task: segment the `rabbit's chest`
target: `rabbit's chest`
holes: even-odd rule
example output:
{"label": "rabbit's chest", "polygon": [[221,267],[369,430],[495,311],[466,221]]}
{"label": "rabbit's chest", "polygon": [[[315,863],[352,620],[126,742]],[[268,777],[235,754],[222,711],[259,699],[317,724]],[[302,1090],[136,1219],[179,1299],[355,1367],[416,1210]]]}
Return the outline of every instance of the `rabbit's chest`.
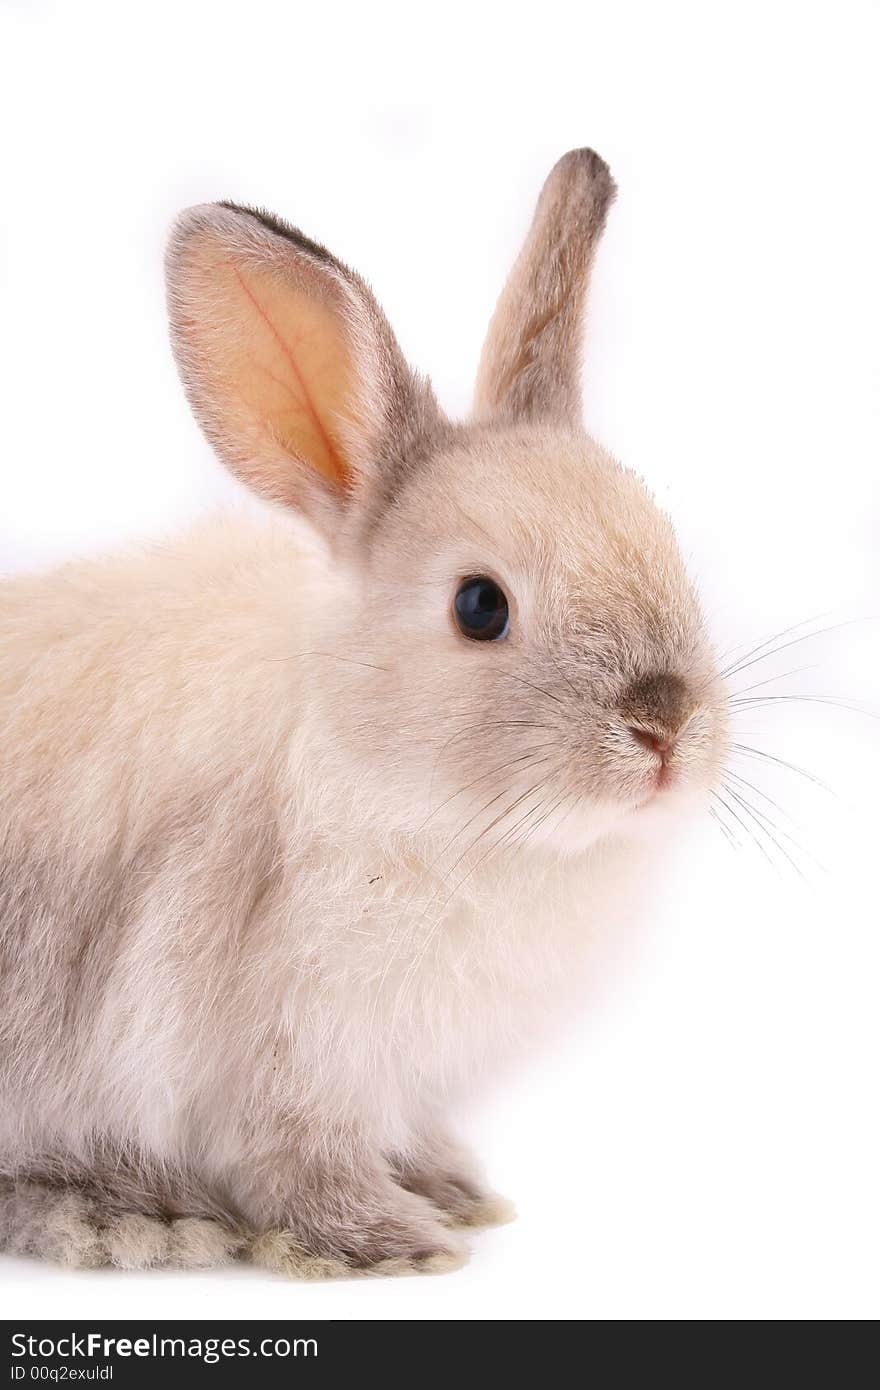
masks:
{"label": "rabbit's chest", "polygon": [[358,1056],[372,1077],[385,1073],[391,1085],[453,1085],[482,1062],[510,1050],[537,1029],[562,995],[573,993],[587,960],[591,922],[603,913],[600,865],[559,861],[525,864],[509,858],[450,881],[398,856],[349,855],[349,881],[332,905],[330,921],[322,914],[319,938],[311,927],[312,949],[303,957],[302,993],[309,996],[298,1016],[319,1019],[321,1028],[335,1028],[347,1051],[355,1038]]}

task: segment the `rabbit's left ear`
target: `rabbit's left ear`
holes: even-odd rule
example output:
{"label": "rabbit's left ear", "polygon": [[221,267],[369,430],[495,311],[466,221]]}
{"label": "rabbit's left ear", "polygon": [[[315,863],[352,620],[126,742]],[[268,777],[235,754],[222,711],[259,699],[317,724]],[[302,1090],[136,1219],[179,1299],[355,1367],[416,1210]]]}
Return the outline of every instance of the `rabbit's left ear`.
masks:
{"label": "rabbit's left ear", "polygon": [[370,496],[389,487],[388,473],[402,468],[416,440],[441,420],[431,390],[408,368],[392,332],[366,284],[324,248],[269,214],[228,204],[193,207],[177,221],[166,258],[170,317],[175,354],[190,402],[208,438],[229,467],[259,494],[303,512],[332,539],[344,512],[371,507]]}
{"label": "rabbit's left ear", "polygon": [[590,149],[576,149],[563,156],[553,168],[543,187],[529,234],[500,297],[489,328],[478,372],[474,407],[477,420],[579,421],[581,404],[580,375],[582,315],[592,264],[608,211],[616,191],[607,165]]}

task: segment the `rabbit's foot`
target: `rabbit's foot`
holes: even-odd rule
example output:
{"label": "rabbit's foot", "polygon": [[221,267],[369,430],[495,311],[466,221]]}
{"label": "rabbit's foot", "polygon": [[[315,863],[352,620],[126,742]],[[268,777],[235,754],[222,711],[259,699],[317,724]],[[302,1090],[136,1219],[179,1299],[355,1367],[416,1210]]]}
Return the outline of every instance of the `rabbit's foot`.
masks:
{"label": "rabbit's foot", "polygon": [[426,1198],[441,1212],[443,1220],[451,1227],[484,1227],[506,1223],[514,1219],[516,1212],[512,1202],[487,1188],[477,1164],[468,1151],[444,1135],[424,1143],[416,1153],[395,1159],[394,1166],[401,1186],[408,1191]]}
{"label": "rabbit's foot", "polygon": [[292,1278],[319,1279],[357,1275],[389,1275],[444,1272],[461,1266],[468,1259],[468,1248],[425,1197],[400,1187],[387,1172],[363,1174],[324,1171],[320,1184],[308,1189],[302,1187],[286,1206],[285,1220],[255,1236],[248,1253],[252,1262]]}

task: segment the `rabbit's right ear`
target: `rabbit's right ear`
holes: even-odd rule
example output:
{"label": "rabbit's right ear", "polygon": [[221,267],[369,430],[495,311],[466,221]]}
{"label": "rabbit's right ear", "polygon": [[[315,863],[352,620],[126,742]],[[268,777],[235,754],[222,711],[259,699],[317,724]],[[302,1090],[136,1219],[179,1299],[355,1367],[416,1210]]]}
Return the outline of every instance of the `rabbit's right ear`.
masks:
{"label": "rabbit's right ear", "polygon": [[382,472],[402,467],[414,438],[435,427],[441,417],[429,387],[409,370],[392,332],[365,283],[320,246],[268,214],[228,203],[198,206],[181,215],[174,229],[167,254],[168,301],[175,355],[190,403],[210,442],[235,473],[262,496],[302,511],[332,536],[337,530],[343,512],[383,486]]}
{"label": "rabbit's right ear", "polygon": [[574,422],[580,419],[581,394],[580,381],[582,314],[594,255],[616,190],[606,163],[590,149],[574,149],[562,157],[550,172],[542,190],[529,234],[504,288],[491,321],[478,372],[474,407],[477,419]]}

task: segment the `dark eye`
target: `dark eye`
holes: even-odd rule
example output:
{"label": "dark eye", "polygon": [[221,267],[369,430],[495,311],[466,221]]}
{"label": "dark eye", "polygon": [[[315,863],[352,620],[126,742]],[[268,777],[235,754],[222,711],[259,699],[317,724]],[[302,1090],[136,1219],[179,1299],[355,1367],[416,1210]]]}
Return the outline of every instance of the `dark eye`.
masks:
{"label": "dark eye", "polygon": [[481,641],[497,640],[504,637],[508,629],[509,619],[508,603],[505,595],[495,581],[485,576],[477,576],[462,580],[454,599],[454,614],[457,625],[464,636],[472,640]]}

